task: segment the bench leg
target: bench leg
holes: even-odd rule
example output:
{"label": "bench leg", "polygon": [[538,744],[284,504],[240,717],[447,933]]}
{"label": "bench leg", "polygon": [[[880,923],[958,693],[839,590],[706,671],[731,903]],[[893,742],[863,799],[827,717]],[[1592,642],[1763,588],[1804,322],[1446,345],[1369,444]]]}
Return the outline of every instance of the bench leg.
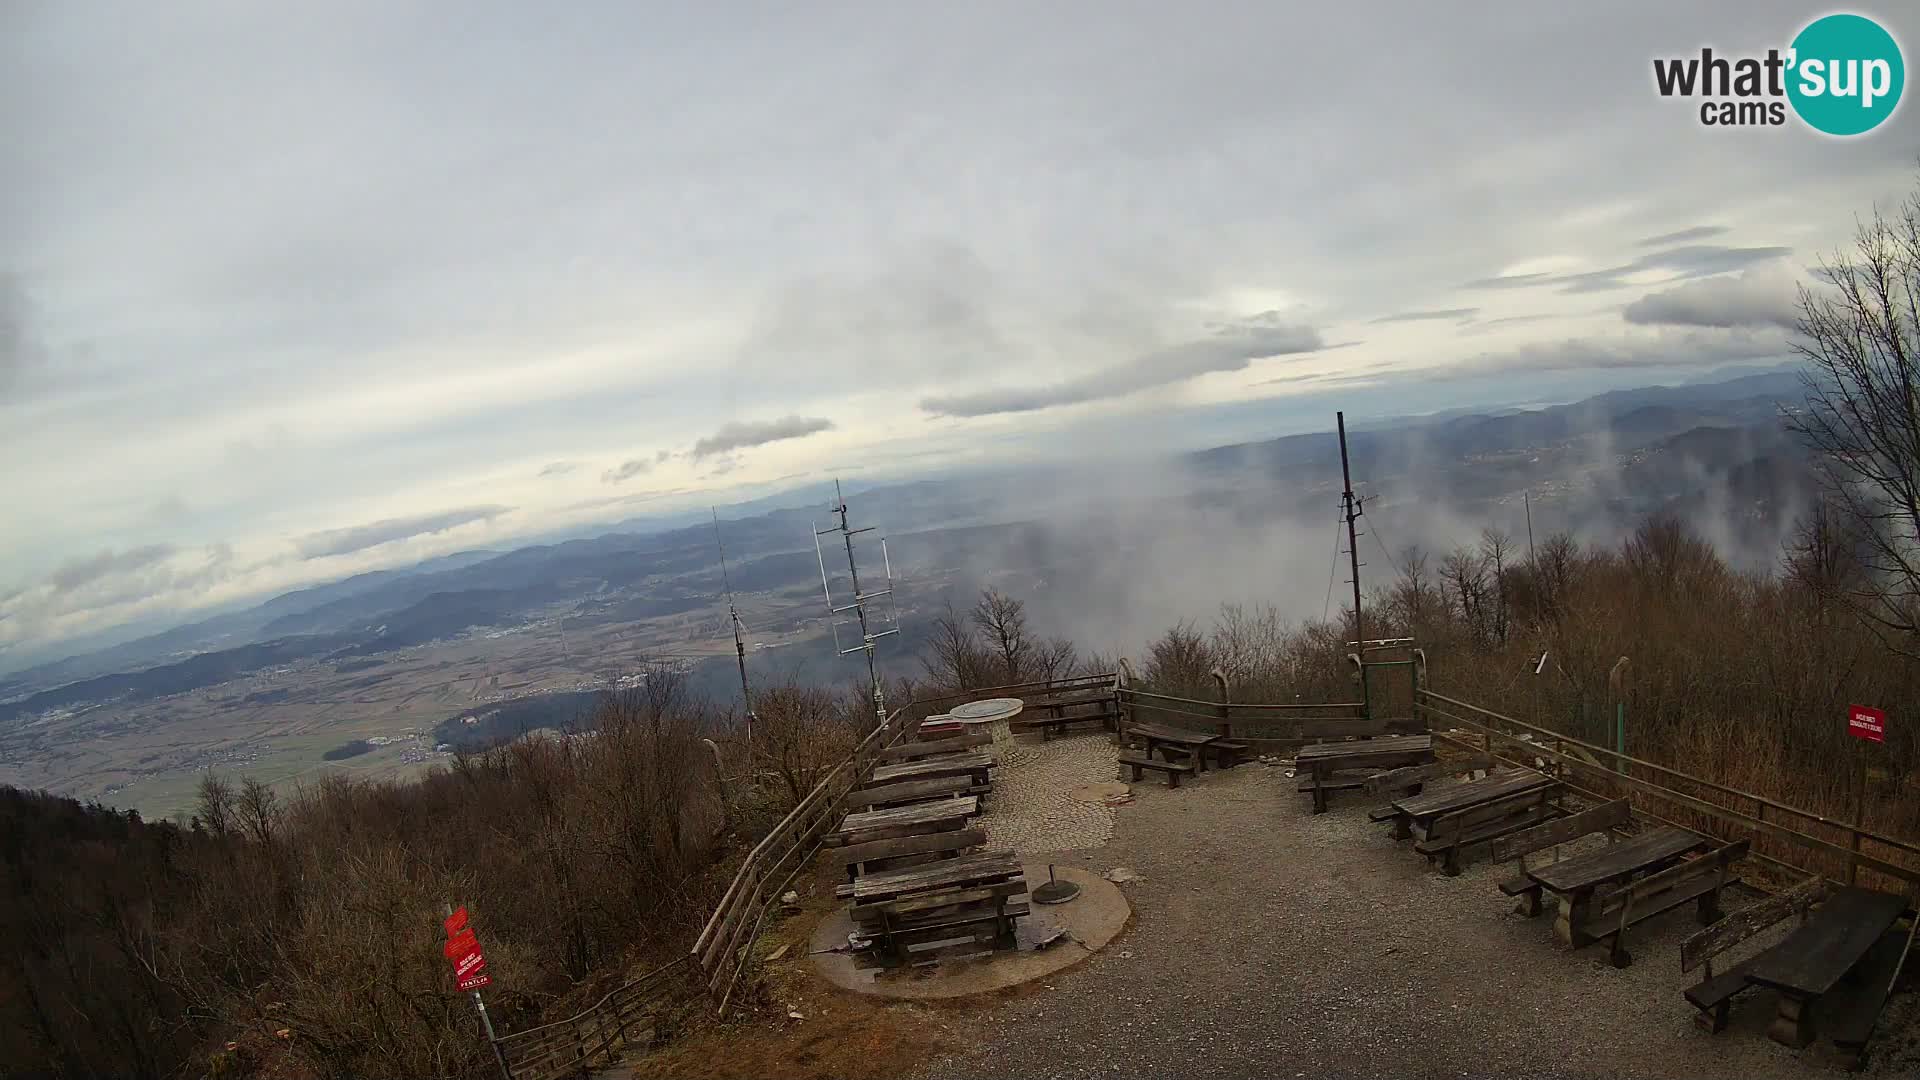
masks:
{"label": "bench leg", "polygon": [[1813,1002],[1782,993],[1779,997],[1778,1012],[1767,1034],[1775,1041],[1795,1049],[1801,1049],[1810,1044],[1813,1038]]}
{"label": "bench leg", "polygon": [[1732,999],[1728,998],[1720,1002],[1711,1009],[1699,1012],[1695,1017],[1695,1025],[1712,1035],[1724,1031],[1729,1021]]}
{"label": "bench leg", "polygon": [[1441,861],[1441,872],[1447,877],[1456,877],[1460,875],[1459,846],[1456,842],[1446,849]]}
{"label": "bench leg", "polygon": [[1562,894],[1556,894],[1557,910],[1554,925],[1554,933],[1557,940],[1566,948],[1577,948],[1583,944],[1575,927],[1582,920],[1586,906],[1584,899]]}
{"label": "bench leg", "polygon": [[1328,795],[1321,778],[1316,775],[1313,782],[1312,795],[1312,812],[1317,815],[1327,812],[1328,806]]}
{"label": "bench leg", "polygon": [[1518,903],[1515,909],[1516,914],[1526,918],[1533,918],[1542,914],[1544,907],[1542,900],[1542,890],[1538,885],[1518,894]]}
{"label": "bench leg", "polygon": [[1722,914],[1719,901],[1719,889],[1703,894],[1697,901],[1696,914],[1698,924],[1703,927],[1710,925],[1719,920]]}
{"label": "bench leg", "polygon": [[1178,788],[1180,781],[1180,773],[1176,770],[1169,769],[1166,774],[1169,788]]}
{"label": "bench leg", "polygon": [[1412,837],[1410,817],[1401,813],[1392,819],[1392,826],[1389,837],[1394,840],[1406,840]]}
{"label": "bench leg", "polygon": [[1624,969],[1632,965],[1632,956],[1624,946],[1624,933],[1615,933],[1609,938],[1608,959],[1609,964],[1616,969]]}
{"label": "bench leg", "polygon": [[1142,767],[1138,765],[1130,765],[1132,782],[1137,783],[1141,782],[1143,775]]}

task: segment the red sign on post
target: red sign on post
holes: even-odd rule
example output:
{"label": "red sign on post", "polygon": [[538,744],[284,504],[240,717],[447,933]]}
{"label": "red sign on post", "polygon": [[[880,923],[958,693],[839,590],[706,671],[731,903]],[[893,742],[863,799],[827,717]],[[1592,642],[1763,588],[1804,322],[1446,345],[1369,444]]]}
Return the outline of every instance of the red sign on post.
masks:
{"label": "red sign on post", "polygon": [[1885,711],[1876,708],[1854,705],[1849,707],[1848,732],[1857,738],[1878,743],[1885,743]]}
{"label": "red sign on post", "polygon": [[474,930],[469,924],[467,911],[463,906],[442,922],[449,938],[443,947],[443,953],[453,965],[459,989],[463,991],[476,990],[491,983],[485,971],[485,959]]}

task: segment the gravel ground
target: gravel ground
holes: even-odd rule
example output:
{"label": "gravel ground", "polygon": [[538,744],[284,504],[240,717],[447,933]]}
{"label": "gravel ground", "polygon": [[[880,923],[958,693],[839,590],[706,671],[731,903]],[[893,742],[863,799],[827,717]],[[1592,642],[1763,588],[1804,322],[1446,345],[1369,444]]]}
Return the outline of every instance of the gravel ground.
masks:
{"label": "gravel ground", "polygon": [[[1124,887],[1136,911],[1131,929],[1085,964],[958,1022],[975,1046],[926,1066],[924,1079],[1150,1076],[1281,1077],[1420,1076],[1791,1078],[1842,1076],[1808,1052],[1789,1051],[1764,1037],[1772,1001],[1751,994],[1737,1003],[1729,1031],[1712,1037],[1694,1028],[1677,961],[1678,942],[1695,926],[1686,908],[1644,924],[1629,940],[1638,962],[1621,972],[1604,965],[1599,947],[1567,953],[1552,940],[1549,916],[1521,920],[1495,886],[1502,869],[1476,862],[1460,878],[1444,878],[1365,818],[1366,799],[1336,795],[1333,812],[1314,818],[1282,769],[1249,765],[1168,790],[1152,782],[1134,785],[1135,802],[1112,812],[1114,836],[1104,846],[1059,854],[1056,861],[1102,871],[1125,865],[1144,877]],[[1906,994],[1883,1019],[1869,1076],[1920,1075],[1920,1007]],[[996,780],[996,798],[1019,791],[1022,768]]]}

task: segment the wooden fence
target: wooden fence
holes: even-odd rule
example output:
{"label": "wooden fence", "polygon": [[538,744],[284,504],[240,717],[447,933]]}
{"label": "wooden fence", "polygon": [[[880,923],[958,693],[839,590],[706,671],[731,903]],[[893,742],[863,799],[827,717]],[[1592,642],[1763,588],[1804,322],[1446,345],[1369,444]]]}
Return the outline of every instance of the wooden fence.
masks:
{"label": "wooden fence", "polygon": [[537,1080],[582,1075],[597,1061],[611,1058],[615,1049],[627,1045],[648,1045],[653,1039],[653,1019],[660,1004],[678,995],[688,958],[682,957],[619,987],[574,1016],[499,1038],[496,1045],[509,1077],[515,1080]]}
{"label": "wooden fence", "polygon": [[1310,723],[1323,730],[1329,720],[1351,725],[1349,733],[1356,736],[1424,730],[1421,723],[1412,719],[1369,721],[1364,703],[1264,704],[1200,700],[1123,687],[1118,692],[1126,723],[1160,723],[1172,726],[1216,731],[1231,738],[1251,743],[1257,752],[1285,751],[1309,741],[1320,741],[1329,736],[1304,734],[1302,726]]}
{"label": "wooden fence", "polygon": [[1856,822],[1844,822],[1635,757],[1422,688],[1415,707],[1439,737],[1529,765],[1547,764],[1569,788],[1600,799],[1632,798],[1637,815],[1714,834],[1726,840],[1751,839],[1752,857],[1801,874],[1811,873],[1848,882],[1877,877],[1900,892],[1911,892],[1920,882],[1920,845],[1869,831]]}
{"label": "wooden fence", "polygon": [[913,700],[897,709],[827,773],[747,854],[687,955],[619,987],[577,1015],[499,1038],[497,1044],[511,1080],[548,1080],[583,1075],[624,1045],[643,1045],[651,1040],[653,1018],[665,1001],[680,997],[692,983],[723,1010],[752,959],[754,942],[778,898],[819,849],[821,838],[842,820],[847,794],[865,783],[885,748],[905,739],[924,718],[951,704],[997,696],[1017,696],[1030,703],[1045,704],[1047,699],[1115,688],[1115,675],[1103,674],[975,689]]}

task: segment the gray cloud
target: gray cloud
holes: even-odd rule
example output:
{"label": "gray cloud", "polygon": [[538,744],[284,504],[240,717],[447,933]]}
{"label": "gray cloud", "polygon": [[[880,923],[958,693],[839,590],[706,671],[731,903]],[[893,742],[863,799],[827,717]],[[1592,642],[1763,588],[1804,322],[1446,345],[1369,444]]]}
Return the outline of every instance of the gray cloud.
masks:
{"label": "gray cloud", "polygon": [[697,441],[692,448],[691,455],[696,460],[719,454],[807,436],[834,429],[836,424],[826,418],[789,415],[783,418],[767,421],[732,422],[724,425],[713,434]]}
{"label": "gray cloud", "polygon": [[1626,306],[1622,314],[1627,322],[1636,324],[1727,328],[1740,327],[1775,327],[1792,330],[1798,319],[1797,294],[1791,278],[1784,274],[1749,271],[1736,276],[1717,277],[1690,282],[1649,294]]}
{"label": "gray cloud", "polygon": [[122,551],[104,550],[92,556],[66,563],[49,575],[47,582],[56,593],[66,593],[98,581],[111,575],[142,569],[161,562],[172,556],[178,550],[170,544],[151,544]]}
{"label": "gray cloud", "polygon": [[654,466],[651,461],[636,458],[628,460],[602,474],[602,482],[612,484],[617,484],[651,471]]}
{"label": "gray cloud", "polygon": [[537,476],[544,477],[564,475],[576,471],[579,466],[578,462],[566,460],[552,462],[540,469]]}
{"label": "gray cloud", "polygon": [[1636,246],[1645,247],[1655,247],[1706,239],[1729,232],[1725,226],[1697,226],[1644,238],[1636,242]]}
{"label": "gray cloud", "polygon": [[510,511],[511,507],[495,505],[480,505],[427,514],[381,520],[357,526],[311,533],[295,540],[295,548],[301,558],[311,559],[345,554],[416,536],[440,533],[465,524],[492,519]]}
{"label": "gray cloud", "polygon": [[1463,283],[1462,287],[1469,289],[1504,289],[1523,288],[1552,283],[1555,276],[1544,272],[1529,273],[1479,278]]}
{"label": "gray cloud", "polygon": [[1554,287],[1560,293],[1589,293],[1630,287],[1627,276],[1651,270],[1664,270],[1686,278],[1702,277],[1729,272],[1779,259],[1791,254],[1792,248],[1780,246],[1737,247],[1692,244],[1647,253],[1630,261],[1600,270],[1566,274],[1536,273],[1477,279],[1465,283],[1464,287],[1476,289],[1503,288]]}
{"label": "gray cloud", "polygon": [[1447,309],[1416,310],[1382,316],[1370,320],[1373,324],[1420,321],[1440,321],[1472,318],[1480,309],[1477,307]]}
{"label": "gray cloud", "polygon": [[1438,378],[1468,377],[1513,370],[1537,372],[1710,366],[1731,361],[1787,356],[1788,349],[1778,335],[1699,328],[1688,328],[1631,333],[1615,336],[1540,342],[1502,351],[1482,353],[1450,369],[1421,373]]}
{"label": "gray cloud", "polygon": [[1253,360],[1274,356],[1314,352],[1324,347],[1320,335],[1313,326],[1280,324],[1277,314],[1270,312],[1239,327],[1225,330],[1211,337],[1152,352],[1134,360],[1092,374],[1050,385],[997,389],[966,394],[926,397],[919,403],[922,409],[935,415],[967,417],[1031,411],[1123,396],[1154,387],[1168,385],[1209,373],[1245,369]]}
{"label": "gray cloud", "polygon": [[27,365],[29,354],[27,327],[27,303],[17,280],[12,274],[0,273],[0,393],[6,392],[12,385],[16,377]]}

